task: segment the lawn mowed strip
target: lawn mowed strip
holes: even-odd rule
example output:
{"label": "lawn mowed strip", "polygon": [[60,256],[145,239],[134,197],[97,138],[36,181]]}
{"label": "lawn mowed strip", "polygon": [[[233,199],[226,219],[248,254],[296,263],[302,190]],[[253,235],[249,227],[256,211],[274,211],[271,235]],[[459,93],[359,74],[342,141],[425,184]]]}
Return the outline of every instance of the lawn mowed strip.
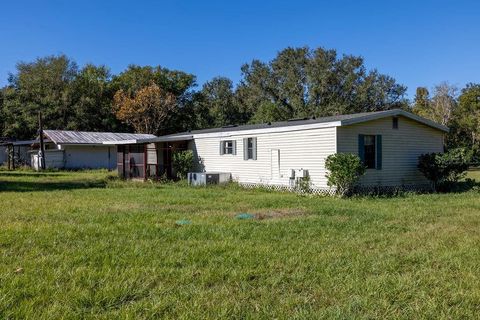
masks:
{"label": "lawn mowed strip", "polygon": [[[342,199],[323,197],[307,197],[289,193],[242,189],[233,185],[225,187],[192,188],[179,184],[158,184],[114,181],[108,171],[62,172],[0,172],[0,319],[21,318],[44,319],[67,318],[237,318],[463,318],[475,318],[480,312],[480,193],[474,190],[462,193]],[[250,219],[238,219],[241,213],[252,214]]]}

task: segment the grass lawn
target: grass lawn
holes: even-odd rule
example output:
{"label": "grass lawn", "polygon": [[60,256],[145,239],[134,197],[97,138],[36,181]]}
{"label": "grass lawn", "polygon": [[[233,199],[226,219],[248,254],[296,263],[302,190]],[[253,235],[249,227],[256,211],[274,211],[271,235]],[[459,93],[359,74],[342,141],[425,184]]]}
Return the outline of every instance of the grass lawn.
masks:
{"label": "grass lawn", "polygon": [[[451,194],[413,195],[391,198],[365,198],[344,199],[313,197],[259,190],[245,190],[235,187],[190,188],[179,185],[111,181],[106,171],[32,173],[0,171],[0,319],[25,319],[92,318],[98,319],[187,318],[284,318],[429,318],[476,318],[480,313],[480,192],[473,191]],[[240,212],[256,213],[257,219],[240,220],[233,217]],[[178,226],[175,221],[187,218],[192,223]],[[479,172],[472,172],[472,177],[480,178]]]}

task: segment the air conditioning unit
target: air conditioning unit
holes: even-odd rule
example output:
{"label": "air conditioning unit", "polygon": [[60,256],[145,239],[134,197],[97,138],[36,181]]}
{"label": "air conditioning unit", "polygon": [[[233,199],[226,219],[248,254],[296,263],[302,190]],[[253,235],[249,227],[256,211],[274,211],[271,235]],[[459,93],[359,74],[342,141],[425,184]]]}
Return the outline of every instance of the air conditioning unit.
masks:
{"label": "air conditioning unit", "polygon": [[309,176],[309,174],[308,170],[304,169],[291,169],[290,179],[303,178],[305,178]]}
{"label": "air conditioning unit", "polygon": [[296,170],[292,169],[290,171],[290,177],[288,178],[292,179],[295,179],[295,171]]}
{"label": "air conditioning unit", "polygon": [[304,178],[308,177],[308,170],[304,169],[299,169],[298,171],[297,169],[296,176],[298,178]]}
{"label": "air conditioning unit", "polygon": [[188,175],[188,183],[193,186],[200,186],[210,184],[219,184],[228,183],[230,180],[231,174],[222,172],[189,172]]}

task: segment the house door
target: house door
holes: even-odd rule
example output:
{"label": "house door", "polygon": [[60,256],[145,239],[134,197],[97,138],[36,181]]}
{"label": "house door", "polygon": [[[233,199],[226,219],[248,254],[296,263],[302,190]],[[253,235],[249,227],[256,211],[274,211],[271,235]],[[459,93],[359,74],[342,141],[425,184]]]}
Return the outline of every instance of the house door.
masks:
{"label": "house door", "polygon": [[173,178],[172,165],[172,146],[167,143],[165,143],[165,146],[163,150],[163,158],[164,172],[165,172],[168,179],[172,179]]}
{"label": "house door", "polygon": [[125,175],[125,150],[126,146],[122,145],[118,145],[117,148],[117,158],[116,160],[118,175],[123,178],[127,178]]}
{"label": "house door", "polygon": [[280,177],[280,149],[271,149],[271,179],[275,179]]}

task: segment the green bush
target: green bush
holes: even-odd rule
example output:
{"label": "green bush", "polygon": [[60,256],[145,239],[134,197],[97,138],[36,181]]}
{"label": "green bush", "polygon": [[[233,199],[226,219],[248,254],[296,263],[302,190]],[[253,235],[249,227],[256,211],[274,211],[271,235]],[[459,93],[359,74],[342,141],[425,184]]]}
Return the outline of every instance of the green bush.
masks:
{"label": "green bush", "polygon": [[187,176],[188,172],[192,170],[194,162],[194,158],[193,153],[191,150],[186,150],[184,151],[177,151],[173,153],[172,160],[172,164],[178,178],[181,179],[185,179]]}
{"label": "green bush", "polygon": [[427,179],[431,181],[435,190],[440,191],[449,191],[453,185],[465,176],[472,158],[472,152],[464,148],[455,148],[457,149],[452,149],[445,153],[436,153],[424,154],[419,157],[418,168]]}
{"label": "green bush", "polygon": [[343,196],[348,195],[360,178],[365,172],[366,168],[359,157],[355,154],[343,153],[336,153],[338,154],[333,154],[327,157],[325,165],[329,172],[326,176],[328,180],[328,185],[336,187],[336,191],[338,195]]}
{"label": "green bush", "polygon": [[307,194],[311,192],[311,179],[309,175],[306,176],[306,177],[298,179],[295,187],[297,191],[303,194]]}

